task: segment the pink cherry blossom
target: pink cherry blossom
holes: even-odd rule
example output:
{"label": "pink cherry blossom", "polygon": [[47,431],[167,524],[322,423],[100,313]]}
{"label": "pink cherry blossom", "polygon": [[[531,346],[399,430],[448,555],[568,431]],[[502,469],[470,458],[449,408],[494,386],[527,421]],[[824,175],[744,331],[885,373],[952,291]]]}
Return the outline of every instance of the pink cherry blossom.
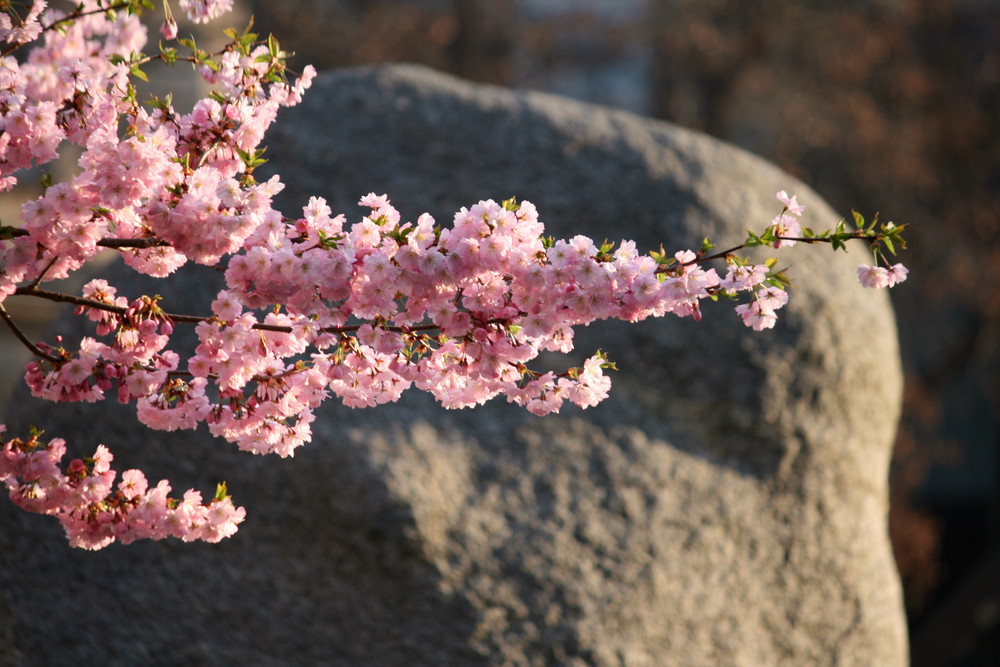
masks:
{"label": "pink cherry blossom", "polygon": [[776,197],[784,206],[786,211],[796,216],[800,216],[804,211],[804,206],[799,205],[795,195],[789,196],[784,190],[777,192]]}
{"label": "pink cherry blossom", "polygon": [[[253,172],[261,141],[281,108],[298,104],[317,73],[309,66],[290,80],[281,55],[264,44],[233,43],[216,55],[200,55],[196,65],[214,92],[185,110],[163,102],[146,109],[129,95],[135,66],[143,65],[146,29],[133,13],[106,13],[96,0],[62,12],[35,0],[22,19],[13,9],[0,10],[0,37],[17,56],[0,56],[0,190],[10,190],[23,170],[53,161],[67,141],[82,149],[75,174],[21,205],[23,226],[1,238],[0,304],[14,293],[49,298],[45,283],[70,276],[111,247],[130,268],[153,277],[165,278],[190,260],[224,272],[226,287],[214,297],[210,315],[172,314],[166,297],[133,294],[99,279],[88,281],[78,296],[61,294],[92,327],[75,347],[62,340],[27,344],[36,358],[24,370],[32,394],[53,401],[98,401],[112,391],[149,428],[167,431],[200,427],[248,452],[289,457],[311,439],[315,411],[330,397],[357,408],[393,403],[409,388],[430,392],[446,409],[471,407],[500,396],[538,416],[558,412],[568,403],[584,410],[606,399],[611,385],[606,356],[594,353],[579,368],[544,372],[531,368],[544,352],[573,352],[575,327],[610,318],[632,322],[668,315],[701,319],[703,299],[724,296],[740,301],[735,311],[753,330],[772,328],[788,298],[781,273],[732,254],[689,250],[643,254],[632,240],[600,245],[586,235],[551,240],[531,202],[483,200],[462,208],[444,225],[427,213],[406,221],[385,194],[369,193],[359,199],[367,214],[352,223],[313,196],[296,219],[272,208],[283,186],[279,176],[258,183]],[[114,471],[111,451],[105,446],[62,467],[66,443],[12,437],[0,450],[0,478],[19,507],[57,517],[73,546],[91,549],[148,538],[217,541],[232,535],[246,515],[221,487],[207,503],[198,489],[174,498],[165,479],[152,487],[140,470]],[[775,248],[792,245],[801,234],[802,205],[783,191],[776,194],[783,207],[768,228]],[[908,269],[897,263],[889,268],[861,266],[858,277],[865,286],[890,287],[906,280]],[[232,0],[180,0],[180,7],[193,22],[208,22],[231,8]],[[186,360],[170,347],[178,326],[193,326],[198,344]],[[160,31],[165,40],[177,37],[177,26],[167,9]],[[708,261],[726,262],[722,277]],[[60,30],[42,29],[58,19]]]}
{"label": "pink cherry blossom", "polygon": [[180,0],[179,5],[189,19],[196,23],[204,23],[214,19],[228,12],[232,9],[233,0]]}
{"label": "pink cherry blossom", "polygon": [[862,286],[869,288],[884,288],[890,286],[890,280],[889,271],[883,267],[871,266],[864,264],[860,264],[857,270],[859,280]]}
{"label": "pink cherry blossom", "polygon": [[893,287],[896,285],[905,281],[909,271],[902,263],[896,263],[887,269],[888,277],[888,287]]}

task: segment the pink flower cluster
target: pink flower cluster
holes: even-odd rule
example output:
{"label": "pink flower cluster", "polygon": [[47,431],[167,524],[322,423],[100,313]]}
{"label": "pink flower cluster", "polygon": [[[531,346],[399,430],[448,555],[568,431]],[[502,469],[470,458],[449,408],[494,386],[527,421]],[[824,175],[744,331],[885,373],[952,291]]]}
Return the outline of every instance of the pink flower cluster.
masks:
{"label": "pink flower cluster", "polygon": [[0,42],[6,42],[10,44],[21,44],[33,41],[41,34],[42,28],[38,20],[47,5],[46,0],[33,0],[32,5],[25,17],[13,17],[6,13],[0,14]]}
{"label": "pink flower cluster", "polygon": [[784,209],[772,220],[772,232],[777,237],[783,237],[773,243],[773,248],[790,247],[796,244],[795,237],[801,236],[802,228],[798,219],[804,211],[804,206],[798,204],[796,195],[790,196],[784,191],[779,191],[775,197],[784,205]]}
{"label": "pink flower cluster", "polygon": [[865,264],[858,265],[858,275],[860,283],[865,287],[872,288],[890,288],[906,280],[908,270],[902,263],[897,263],[889,267],[872,266]]}
{"label": "pink flower cluster", "polygon": [[[36,1],[24,20],[0,10],[0,35],[12,47],[44,37],[21,61],[0,56],[0,190],[14,186],[17,171],[53,160],[63,140],[83,147],[77,175],[22,206],[23,228],[1,228],[0,305],[13,293],[51,298],[38,285],[71,274],[106,248],[115,248],[132,269],[164,278],[189,261],[220,268],[227,281],[207,317],[171,314],[152,296],[123,297],[104,280],[92,280],[78,297],[59,295],[94,323],[95,331],[72,350],[57,342],[31,346],[38,359],[27,366],[25,379],[33,395],[55,401],[97,401],[113,390],[121,403],[135,402],[139,421],[156,430],[193,429],[204,422],[211,433],[253,453],[290,456],[310,438],[315,409],[331,396],[354,408],[395,402],[411,386],[429,392],[446,408],[473,407],[499,395],[539,416],[559,411],[566,402],[588,409],[608,396],[611,364],[601,352],[562,372],[531,368],[543,351],[572,351],[574,327],[609,318],[633,322],[669,314],[701,319],[700,301],[721,296],[747,299],[735,309],[746,325],[758,330],[772,327],[787,299],[781,274],[730,254],[707,255],[708,250],[640,254],[632,241],[598,244],[583,235],[561,241],[543,237],[544,227],[531,203],[482,201],[455,214],[451,226],[441,227],[428,213],[406,222],[384,195],[368,194],[359,203],[371,212],[351,225],[319,198],[311,198],[300,217],[289,219],[271,207],[282,185],[277,177],[259,184],[253,177],[262,138],[281,107],[296,105],[316,73],[308,67],[294,83],[286,82],[283,55],[273,43],[255,45],[239,39],[211,60],[199,52],[190,58],[215,91],[184,114],[162,101],[147,109],[136,102],[130,79],[148,58],[135,55],[146,41],[145,30],[130,12],[109,13],[107,0],[86,0],[75,10],[61,14]],[[116,489],[107,448],[62,470],[63,440],[5,442],[0,473],[20,507],[58,516],[74,545],[97,549],[115,540],[174,537],[215,541],[233,533],[244,515],[222,491],[207,505],[196,490],[170,500],[166,481],[150,490],[142,473],[126,470]],[[783,208],[761,241],[779,248],[800,241],[802,206],[780,191]],[[230,8],[232,0],[180,0],[190,19],[204,23]],[[176,323],[194,324],[199,344],[189,360],[169,348]],[[905,278],[905,268],[865,272],[862,283],[886,287]],[[725,277],[703,266],[709,258],[726,261]],[[168,5],[162,35],[177,36]]]}
{"label": "pink flower cluster", "polygon": [[[0,57],[0,189],[10,189],[17,181],[15,172],[56,159],[58,145],[66,139],[86,149],[79,161],[81,172],[70,181],[48,188],[43,196],[22,205],[22,217],[28,234],[4,242],[5,267],[0,279],[0,300],[11,294],[21,282],[62,278],[96,256],[102,239],[154,239],[165,242],[154,247],[137,247],[124,254],[127,262],[144,273],[164,277],[188,260],[210,265],[237,248],[270,209],[270,198],[281,186],[276,182],[243,187],[248,168],[241,154],[253,154],[280,107],[297,104],[316,73],[309,67],[293,85],[274,78],[285,66],[262,45],[245,55],[230,49],[213,68],[203,67],[203,74],[219,87],[216,96],[202,100],[186,115],[164,105],[151,111],[134,103],[129,92],[129,66],[112,63],[112,56],[127,57],[143,48],[147,33],[137,17],[121,11],[112,22],[105,13],[93,13],[110,3],[85,0],[74,20],[44,33],[44,44],[35,46],[22,64],[10,56]],[[225,2],[188,2],[181,5],[207,21],[232,3]],[[34,21],[51,25],[67,15],[50,9]],[[118,137],[120,118],[129,129],[125,138]]]}
{"label": "pink flower cluster", "polygon": [[180,7],[191,20],[196,23],[204,23],[212,20],[232,10],[233,0],[180,0]]}
{"label": "pink flower cluster", "polygon": [[[271,388],[285,395],[302,381],[309,387],[298,402],[310,407],[319,397],[314,387],[323,387],[353,407],[371,406],[395,400],[411,384],[432,393],[445,407],[473,406],[501,394],[539,414],[556,411],[566,398],[582,406],[593,405],[607,390],[599,364],[592,362],[576,377],[534,374],[526,366],[544,350],[571,351],[574,326],[609,317],[634,321],[667,313],[698,316],[698,302],[719,285],[715,272],[691,263],[694,253],[677,253],[678,267],[667,272],[650,256],[640,256],[629,241],[612,254],[584,236],[545,245],[534,205],[485,201],[456,214],[452,228],[439,229],[426,213],[414,224],[400,222],[399,215],[384,196],[371,195],[360,201],[373,212],[346,230],[342,216],[332,218],[324,201],[313,199],[293,226],[276,221],[258,228],[245,243],[246,253],[233,257],[226,274],[228,289],[220,294],[213,307],[219,321],[199,325],[200,347],[189,368],[201,378],[216,373],[229,390],[262,373],[285,374]],[[243,309],[282,302],[288,314],[281,321],[290,334],[253,331],[251,315]],[[301,354],[306,343],[320,351],[292,375],[282,359]],[[352,318],[367,321],[347,335],[345,326]],[[273,313],[263,324],[280,322]],[[440,334],[423,333],[428,326]]]}
{"label": "pink flower cluster", "polygon": [[[4,442],[0,454],[0,481],[4,481],[12,500],[25,510],[55,516],[63,526],[72,546],[94,550],[102,548],[117,540],[126,544],[142,538],[161,539],[174,536],[185,541],[201,540],[215,543],[235,533],[245,516],[245,510],[234,506],[223,485],[211,501],[204,503],[199,491],[189,489],[180,500],[169,497],[171,487],[164,479],[151,489],[141,470],[126,470],[115,487],[116,472],[109,467],[114,456],[101,444],[89,459],[73,459],[64,471],[59,465],[66,452],[65,442],[57,437],[43,444],[36,433],[28,440],[14,439]],[[0,424],[0,435],[6,428]]]}

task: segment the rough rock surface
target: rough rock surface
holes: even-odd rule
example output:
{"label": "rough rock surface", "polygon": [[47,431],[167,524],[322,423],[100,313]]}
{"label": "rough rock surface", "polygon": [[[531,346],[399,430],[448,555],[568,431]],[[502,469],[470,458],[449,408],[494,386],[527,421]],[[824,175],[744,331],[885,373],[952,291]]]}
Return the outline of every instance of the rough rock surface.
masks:
{"label": "rough rock surface", "polygon": [[[223,478],[250,516],[236,537],[221,544],[143,543],[91,553],[68,549],[56,522],[0,504],[0,663],[32,665],[124,664],[371,665],[903,665],[906,661],[905,623],[886,528],[888,463],[901,390],[893,316],[885,296],[858,288],[853,268],[861,256],[800,248],[783,255],[798,283],[775,331],[756,333],[743,328],[728,304],[709,305],[701,324],[672,318],[635,326],[606,324],[579,332],[580,357],[601,346],[619,363],[611,398],[598,408],[539,419],[500,402],[474,411],[446,412],[412,391],[401,404],[364,412],[328,405],[317,420],[315,441],[290,460],[254,458],[203,434],[146,432],[118,405],[51,407],[18,395],[5,411],[12,429],[33,422],[90,450],[100,440],[110,444],[120,465],[209,491]],[[285,211],[298,209],[310,194],[325,195],[334,209],[357,213],[354,202],[367,191],[388,192],[406,216],[428,210],[446,224],[458,206],[513,195],[536,202],[551,234],[635,239],[644,248],[696,246],[705,235],[726,243],[771,220],[778,188],[799,193],[813,227],[829,225],[839,218],[808,188],[753,155],[677,127],[550,96],[469,85],[417,67],[395,66],[327,74],[271,136],[269,156],[287,184]],[[210,273],[196,270],[182,277],[182,295],[169,294],[170,310],[196,309],[215,288]]]}

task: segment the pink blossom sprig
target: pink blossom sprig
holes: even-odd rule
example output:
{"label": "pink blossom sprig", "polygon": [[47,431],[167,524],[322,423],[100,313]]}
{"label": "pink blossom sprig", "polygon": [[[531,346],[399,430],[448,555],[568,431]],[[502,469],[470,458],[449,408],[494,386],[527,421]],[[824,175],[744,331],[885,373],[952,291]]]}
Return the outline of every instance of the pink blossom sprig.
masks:
{"label": "pink blossom sprig", "polygon": [[[72,546],[93,550],[100,549],[117,540],[125,544],[141,539],[160,539],[174,537],[187,541],[198,540],[216,542],[235,533],[245,516],[245,509],[234,506],[224,483],[218,485],[215,496],[209,502],[203,502],[200,491],[187,490],[180,499],[170,497],[171,486],[164,479],[151,489],[142,471],[128,470],[122,473],[120,481],[115,485],[117,474],[110,466],[114,456],[101,444],[90,458],[72,460],[64,470],[59,464],[66,453],[65,442],[57,437],[43,443],[40,432],[33,431],[26,440],[15,438],[5,441],[0,449],[0,480],[6,484],[11,499],[25,510],[55,516],[64,528]],[[0,435],[6,427],[0,424]]]}
{"label": "pink blossom sprig", "polygon": [[[845,249],[848,241],[857,240],[865,242],[873,254],[875,265],[861,264],[858,269],[859,280],[864,287],[875,288],[893,287],[906,280],[908,269],[900,263],[891,264],[885,252],[895,255],[898,247],[905,250],[906,246],[902,233],[906,226],[890,222],[879,224],[879,217],[876,213],[870,222],[866,222],[863,216],[856,211],[852,211],[854,229],[849,229],[846,220],[842,219],[833,229],[818,233],[807,227],[802,227],[796,219],[803,212],[803,207],[798,204],[795,196],[789,197],[784,191],[777,193],[777,198],[785,204],[785,209],[774,220],[771,226],[761,236],[751,233],[740,249],[769,244],[776,248],[792,246],[797,242],[812,244],[829,243],[834,250]],[[886,266],[879,267],[879,262]]]}

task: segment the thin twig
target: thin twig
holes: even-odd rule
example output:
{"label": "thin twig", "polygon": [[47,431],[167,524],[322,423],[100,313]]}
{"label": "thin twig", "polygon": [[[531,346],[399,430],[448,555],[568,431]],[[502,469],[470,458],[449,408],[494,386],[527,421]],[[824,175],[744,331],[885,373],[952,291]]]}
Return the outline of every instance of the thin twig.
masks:
{"label": "thin twig", "polygon": [[127,311],[125,307],[116,306],[81,297],[77,297],[70,295],[39,289],[35,287],[27,286],[29,287],[20,287],[15,290],[14,295],[23,296],[32,296],[55,302],[71,304],[105,311],[121,315],[125,315]]}
{"label": "thin twig", "polygon": [[42,350],[36,345],[32,343],[14,321],[8,313],[2,303],[0,303],[0,316],[14,334],[34,355],[56,364],[62,360],[60,358],[50,355]]}
{"label": "thin twig", "polygon": [[55,263],[59,257],[53,257],[50,261],[45,267],[39,274],[37,278],[28,285],[28,289],[33,289],[37,287],[43,281],[44,277]]}
{"label": "thin twig", "polygon": [[157,247],[166,247],[170,245],[167,241],[153,237],[133,239],[102,239],[97,241],[97,245],[103,247],[111,249],[145,249]]}
{"label": "thin twig", "polygon": [[[78,306],[100,310],[123,316],[127,314],[127,308],[113,305],[86,298],[29,287],[16,288],[14,295],[21,296],[31,296],[59,303],[66,303]],[[184,323],[195,324],[210,320],[211,316],[198,316],[169,313],[163,312],[162,317],[171,321]],[[437,325],[419,325],[406,327],[386,327],[386,330],[402,334],[424,331],[438,330]],[[289,326],[259,323],[252,325],[252,329],[282,333],[293,333],[293,327]],[[325,327],[320,330],[325,333],[342,334],[357,331],[363,325],[352,325],[340,327]]]}
{"label": "thin twig", "polygon": [[[661,267],[657,272],[664,272],[679,267],[687,266],[725,257],[733,253],[750,247],[745,244],[741,244],[725,250],[715,253],[711,255],[699,256],[692,260],[674,266]],[[803,237],[775,236],[774,241],[790,241],[799,242],[807,244],[826,243],[832,243],[833,237]],[[849,236],[842,240],[868,240],[871,238],[863,232],[859,230],[854,232]]]}
{"label": "thin twig", "polygon": [[[49,31],[61,24],[71,22],[89,15],[104,13],[109,11],[127,8],[129,4],[128,2],[122,2],[105,8],[100,8],[83,12],[76,12],[59,19],[48,25],[42,26],[42,32]],[[0,56],[8,56],[26,43],[20,43],[12,44],[0,54]]]}
{"label": "thin twig", "polygon": [[[145,249],[157,247],[168,247],[170,244],[165,240],[154,237],[147,237],[145,238],[128,239],[108,238],[101,239],[96,242],[97,246],[113,249]],[[12,238],[28,236],[30,232],[23,228],[12,228],[8,227],[4,230],[5,234],[4,238]]]}

